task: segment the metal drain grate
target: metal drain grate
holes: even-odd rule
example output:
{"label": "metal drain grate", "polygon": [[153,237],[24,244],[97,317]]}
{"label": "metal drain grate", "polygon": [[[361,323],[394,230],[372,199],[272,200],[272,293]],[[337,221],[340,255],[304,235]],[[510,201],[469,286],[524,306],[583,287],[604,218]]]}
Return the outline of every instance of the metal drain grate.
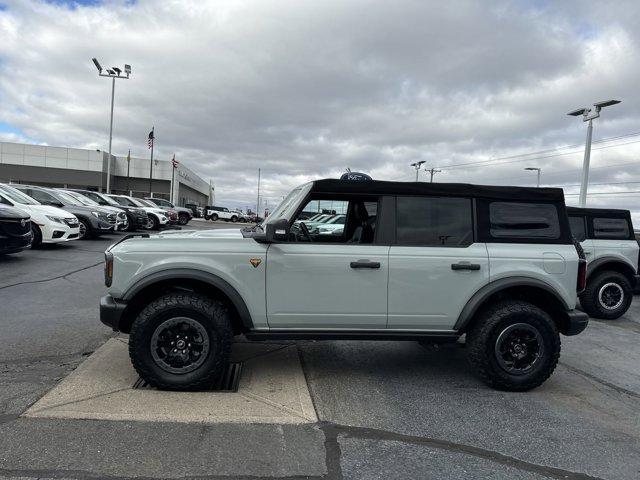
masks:
{"label": "metal drain grate", "polygon": [[[237,363],[230,363],[222,377],[213,385],[211,387],[202,389],[201,391],[230,392],[237,392],[243,364],[241,362]],[[139,377],[134,384],[132,389],[146,389],[151,390],[156,388],[149,385],[146,381]]]}

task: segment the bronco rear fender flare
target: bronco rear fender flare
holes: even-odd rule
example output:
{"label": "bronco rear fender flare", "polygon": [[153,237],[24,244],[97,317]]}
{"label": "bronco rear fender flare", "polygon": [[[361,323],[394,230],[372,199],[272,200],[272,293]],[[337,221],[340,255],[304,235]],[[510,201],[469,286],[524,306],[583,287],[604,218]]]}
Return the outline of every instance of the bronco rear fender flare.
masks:
{"label": "bronco rear fender flare", "polygon": [[588,263],[587,268],[587,279],[600,267],[606,264],[612,264],[616,267],[622,267],[622,269],[627,270],[629,274],[632,278],[635,275],[636,268],[632,263],[622,257],[612,256],[604,256],[597,259],[593,261]]}
{"label": "bronco rear fender flare", "polygon": [[497,280],[484,286],[473,295],[466,304],[459,316],[454,327],[455,331],[463,330],[473,318],[477,311],[484,303],[489,298],[500,291],[515,287],[536,287],[541,289],[552,295],[567,310],[571,310],[574,308],[569,306],[563,298],[556,292],[552,286],[538,279],[527,277],[510,277]]}
{"label": "bronco rear fender flare", "polygon": [[147,287],[154,284],[179,279],[183,279],[194,280],[208,284],[220,290],[230,301],[238,312],[242,325],[248,329],[253,329],[253,322],[249,311],[245,302],[242,297],[235,288],[226,281],[214,274],[202,270],[187,268],[165,270],[148,275],[139,280],[127,290],[122,299],[126,301],[130,301],[141,291]]}

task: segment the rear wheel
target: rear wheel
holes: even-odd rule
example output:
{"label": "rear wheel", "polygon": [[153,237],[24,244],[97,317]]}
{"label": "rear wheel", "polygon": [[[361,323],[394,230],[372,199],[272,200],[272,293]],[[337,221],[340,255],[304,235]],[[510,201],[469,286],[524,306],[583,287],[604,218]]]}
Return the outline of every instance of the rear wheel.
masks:
{"label": "rear wheel", "polygon": [[180,213],[179,216],[178,223],[181,225],[185,225],[189,222],[189,218],[188,214],[184,213]]}
{"label": "rear wheel", "polygon": [[190,390],[205,389],[213,385],[224,372],[229,362],[232,339],[231,319],[226,308],[222,303],[199,294],[187,292],[166,294],[150,303],[138,316],[132,326],[129,343],[129,354],[134,367],[140,376],[151,385],[159,389],[178,390]]}
{"label": "rear wheel", "polygon": [[232,216],[231,219],[232,222],[235,223],[238,221],[238,217],[236,216]]}
{"label": "rear wheel", "polygon": [[219,217],[218,214],[215,213],[211,215],[210,218],[213,221],[217,221]]}
{"label": "rear wheel", "polygon": [[561,344],[557,328],[548,314],[539,308],[526,302],[513,300],[501,302],[488,308],[480,314],[474,326],[467,334],[467,349],[469,361],[485,383],[497,389],[513,391],[526,391],[541,385],[553,372],[559,359]]}
{"label": "rear wheel", "polygon": [[616,319],[622,316],[629,308],[631,304],[633,293],[633,289],[628,279],[621,273],[614,271],[604,271],[596,275],[588,280],[585,290],[580,296],[580,302],[583,309],[587,313],[592,317],[602,319]]}

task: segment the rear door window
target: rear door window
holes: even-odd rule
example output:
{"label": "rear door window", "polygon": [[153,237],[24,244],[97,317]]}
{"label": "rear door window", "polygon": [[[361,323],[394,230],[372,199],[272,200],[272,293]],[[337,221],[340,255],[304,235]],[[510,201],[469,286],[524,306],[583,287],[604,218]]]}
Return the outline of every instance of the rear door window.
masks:
{"label": "rear door window", "polygon": [[587,238],[586,231],[585,218],[581,216],[570,216],[569,220],[571,232],[573,236],[578,242],[582,242]]}
{"label": "rear door window", "polygon": [[630,238],[628,222],[623,218],[593,218],[594,237],[602,239],[625,239]]}
{"label": "rear door window", "polygon": [[473,243],[473,228],[471,200],[467,198],[433,197],[397,197],[397,216],[396,220],[397,230],[397,245],[445,246],[451,246],[456,247],[467,246]]}
{"label": "rear door window", "polygon": [[556,239],[560,238],[560,227],[557,209],[554,204],[546,204],[515,202],[492,202],[489,209],[490,223],[490,233],[492,237],[509,239],[526,238],[535,238]]}

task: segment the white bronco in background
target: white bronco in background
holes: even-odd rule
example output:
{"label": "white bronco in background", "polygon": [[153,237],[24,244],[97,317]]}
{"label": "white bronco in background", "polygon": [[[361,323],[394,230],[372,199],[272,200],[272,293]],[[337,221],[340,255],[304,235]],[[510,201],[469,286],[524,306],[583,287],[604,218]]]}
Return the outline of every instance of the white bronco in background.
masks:
{"label": "white bronco in background", "polygon": [[590,316],[603,319],[617,319],[625,313],[631,305],[634,289],[638,283],[638,265],[639,247],[634,235],[634,231],[629,210],[567,207],[572,233],[583,249],[588,262],[587,273],[587,284],[585,290],[580,296],[581,306]]}
{"label": "white bronco in background", "polygon": [[237,212],[231,211],[226,207],[208,206],[205,209],[205,219],[208,220],[216,221],[220,219],[223,220],[230,221],[235,223],[240,219],[240,215]]}
{"label": "white bronco in background", "polygon": [[[222,375],[227,366],[234,335],[244,334],[248,340],[285,339],[321,339],[412,340],[427,343],[455,342],[465,334],[468,356],[480,378],[495,388],[518,391],[528,390],[542,384],[553,372],[560,356],[560,334],[576,335],[585,329],[588,315],[573,309],[586,278],[586,264],[572,238],[561,189],[481,186],[458,184],[331,180],[312,181],[293,190],[261,225],[239,230],[184,231],[126,237],[105,251],[105,281],[109,292],[100,301],[100,320],[115,330],[130,334],[130,359],[141,377],[156,388],[182,390],[208,388]],[[298,216],[304,211],[319,211],[319,203],[329,201],[346,216],[343,230],[334,236],[315,233]]]}

